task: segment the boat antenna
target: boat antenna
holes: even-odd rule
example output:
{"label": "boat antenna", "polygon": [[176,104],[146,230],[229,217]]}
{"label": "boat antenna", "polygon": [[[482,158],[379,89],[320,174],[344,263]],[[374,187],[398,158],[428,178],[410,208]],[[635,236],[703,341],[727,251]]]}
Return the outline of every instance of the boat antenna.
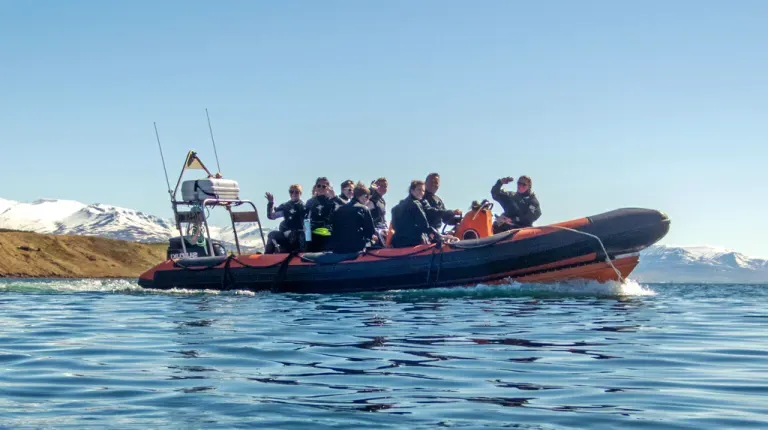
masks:
{"label": "boat antenna", "polygon": [[221,169],[220,168],[218,155],[217,153],[215,141],[211,125],[210,117],[208,111],[207,107],[206,110],[205,108],[208,124],[209,130],[216,158],[218,172],[221,173]]}
{"label": "boat antenna", "polygon": [[157,129],[156,122],[153,122],[157,141],[160,152],[162,162],[164,170],[167,186],[169,195],[173,194],[172,193],[170,186],[167,170],[164,158],[160,141],[159,134]]}

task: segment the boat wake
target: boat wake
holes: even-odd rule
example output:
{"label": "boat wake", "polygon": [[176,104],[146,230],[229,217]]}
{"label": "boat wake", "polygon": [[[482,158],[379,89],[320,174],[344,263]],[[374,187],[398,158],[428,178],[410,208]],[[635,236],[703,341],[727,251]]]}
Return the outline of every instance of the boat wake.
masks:
{"label": "boat wake", "polygon": [[110,293],[117,292],[142,291],[133,281],[125,279],[0,279],[0,292],[10,292],[44,294],[94,292],[99,292]]}
{"label": "boat wake", "polygon": [[631,279],[627,279],[623,282],[612,281],[601,283],[596,281],[576,280],[568,282],[542,283],[520,283],[512,281],[508,283],[489,285],[481,283],[473,286],[392,291],[384,293],[363,293],[369,296],[392,299],[477,298],[486,299],[493,298],[516,297],[552,298],[565,297],[602,297],[606,298],[652,296],[657,294],[651,288]]}
{"label": "boat wake", "polygon": [[[366,298],[401,299],[474,298],[532,297],[542,298],[551,297],[618,297],[651,296],[656,294],[652,289],[633,280],[629,279],[621,283],[614,281],[603,283],[592,281],[579,281],[548,283],[529,283],[523,284],[512,281],[508,283],[491,285],[483,284],[459,287],[445,287],[415,290],[395,290],[382,292],[357,293],[353,295]],[[168,290],[151,289],[139,287],[133,279],[48,279],[44,280],[6,279],[0,281],[0,292],[8,292],[42,294],[109,293],[145,295],[223,295],[256,296],[270,293],[264,292],[256,293],[246,290],[233,290],[225,291],[176,288]]]}
{"label": "boat wake", "polygon": [[215,290],[198,290],[179,288],[164,290],[142,288],[132,279],[11,279],[0,279],[0,292],[10,292],[44,294],[99,293],[115,293],[145,295],[159,294],[166,295],[189,295],[212,294],[247,295],[255,295],[256,293],[244,290],[219,291]]}

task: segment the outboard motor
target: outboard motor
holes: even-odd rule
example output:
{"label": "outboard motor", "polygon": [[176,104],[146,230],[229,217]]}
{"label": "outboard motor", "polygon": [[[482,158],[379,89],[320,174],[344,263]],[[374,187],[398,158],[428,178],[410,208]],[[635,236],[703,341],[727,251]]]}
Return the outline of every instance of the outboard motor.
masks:
{"label": "outboard motor", "polygon": [[[167,259],[192,258],[205,257],[210,256],[207,244],[206,242],[190,242],[190,240],[186,240],[186,248],[187,252],[185,255],[181,243],[182,237],[174,237],[169,240],[169,245],[167,249]],[[214,256],[226,256],[226,249],[219,241],[213,240],[212,241]]]}

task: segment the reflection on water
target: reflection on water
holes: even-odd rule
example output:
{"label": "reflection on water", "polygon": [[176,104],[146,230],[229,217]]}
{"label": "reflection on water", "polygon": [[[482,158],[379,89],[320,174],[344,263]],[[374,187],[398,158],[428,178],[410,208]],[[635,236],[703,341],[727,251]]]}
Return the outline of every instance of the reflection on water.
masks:
{"label": "reflection on water", "polygon": [[186,292],[181,290],[166,294],[141,290],[123,281],[78,281],[10,282],[0,282],[0,369],[0,427],[151,427],[193,428],[420,427],[625,427],[635,425],[657,428],[764,427],[764,399],[768,392],[768,344],[764,303],[768,288],[692,286],[586,285],[501,286],[332,296]]}

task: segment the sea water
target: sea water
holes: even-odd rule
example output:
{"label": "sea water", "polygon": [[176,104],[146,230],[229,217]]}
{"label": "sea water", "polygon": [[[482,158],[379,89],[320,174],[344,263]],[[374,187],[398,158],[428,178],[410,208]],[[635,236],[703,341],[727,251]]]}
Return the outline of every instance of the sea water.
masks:
{"label": "sea water", "polygon": [[627,283],[484,286],[328,296],[237,292],[150,291],[125,280],[0,280],[0,428],[354,428],[768,428],[768,285],[672,285]]}

